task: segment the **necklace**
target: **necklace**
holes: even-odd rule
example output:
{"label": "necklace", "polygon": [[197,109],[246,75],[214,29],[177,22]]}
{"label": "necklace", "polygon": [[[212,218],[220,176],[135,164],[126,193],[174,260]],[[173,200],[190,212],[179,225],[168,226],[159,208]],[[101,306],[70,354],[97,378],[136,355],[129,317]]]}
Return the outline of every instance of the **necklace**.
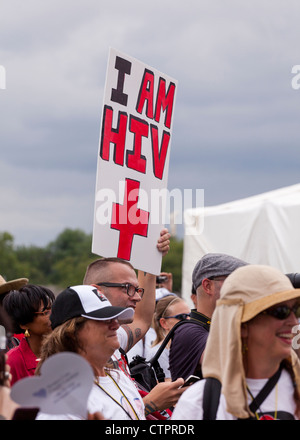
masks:
{"label": "necklace", "polygon": [[[278,395],[278,384],[276,384],[275,389],[275,403],[274,420],[278,419],[277,418],[277,413]],[[259,416],[258,412],[256,411],[255,410],[255,415],[257,420],[262,420],[272,418],[272,416],[268,415]],[[247,384],[247,390],[249,394],[252,399],[253,402],[255,399],[248,386]],[[259,405],[260,414],[262,412]]]}
{"label": "necklace", "polygon": [[[128,411],[111,395],[108,391],[104,389],[104,387],[100,385],[99,380],[95,380],[94,383],[109,397],[124,411],[131,420],[135,420],[134,419]],[[106,372],[104,373],[110,378],[121,394],[125,399],[130,407],[135,416],[136,419],[139,420],[139,418],[136,412],[131,403],[118,384],[112,376]]]}

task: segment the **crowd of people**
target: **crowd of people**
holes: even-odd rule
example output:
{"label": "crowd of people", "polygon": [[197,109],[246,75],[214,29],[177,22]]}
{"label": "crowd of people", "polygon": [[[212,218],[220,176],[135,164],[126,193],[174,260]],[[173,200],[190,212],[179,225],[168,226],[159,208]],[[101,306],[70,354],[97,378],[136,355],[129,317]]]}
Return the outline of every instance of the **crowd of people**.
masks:
{"label": "crowd of people", "polygon": [[[210,252],[199,259],[193,270],[191,282],[191,298],[194,304],[192,309],[180,295],[172,292],[172,274],[162,273],[159,281],[155,275],[136,270],[129,262],[115,258],[99,258],[88,266],[81,285],[67,287],[57,295],[44,286],[30,284],[27,278],[9,281],[0,276],[0,325],[6,329],[5,343],[1,342],[0,387],[0,418],[11,420],[29,417],[37,420],[82,419],[82,415],[67,411],[63,414],[49,414],[35,407],[28,412],[12,399],[10,392],[12,386],[27,377],[40,376],[43,364],[56,353],[71,352],[83,357],[92,368],[94,379],[87,403],[87,419],[100,420],[174,420],[300,419],[300,361],[292,343],[300,314],[300,291],[284,273],[270,266],[251,264],[229,255]],[[159,362],[163,375],[152,388],[147,390],[132,377],[130,368],[132,360],[140,359],[148,361],[159,351]],[[156,245],[164,257],[170,250],[170,233],[163,229]]]}

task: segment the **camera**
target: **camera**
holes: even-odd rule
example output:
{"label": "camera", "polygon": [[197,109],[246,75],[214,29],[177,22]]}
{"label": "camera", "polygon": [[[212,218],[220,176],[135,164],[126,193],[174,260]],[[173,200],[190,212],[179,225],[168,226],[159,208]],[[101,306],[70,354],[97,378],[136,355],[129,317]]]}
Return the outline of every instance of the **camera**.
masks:
{"label": "camera", "polygon": [[165,283],[168,279],[168,277],[166,276],[164,276],[160,275],[162,276],[157,276],[156,279],[156,284],[160,284]]}
{"label": "camera", "polygon": [[286,275],[290,280],[294,288],[300,288],[300,273],[288,273],[290,274],[286,274]]}

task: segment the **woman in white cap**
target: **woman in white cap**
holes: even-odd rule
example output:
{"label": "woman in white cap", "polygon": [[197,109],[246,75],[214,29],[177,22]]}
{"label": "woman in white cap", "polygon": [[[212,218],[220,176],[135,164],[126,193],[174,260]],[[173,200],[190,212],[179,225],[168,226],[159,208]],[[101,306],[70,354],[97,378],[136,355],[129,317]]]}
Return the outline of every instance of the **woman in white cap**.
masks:
{"label": "woman in white cap", "polygon": [[183,394],[175,408],[172,419],[176,420],[191,419],[295,419],[300,419],[300,365],[299,360],[292,347],[292,341],[296,331],[300,314],[300,289],[294,289],[289,279],[278,270],[268,266],[258,265],[249,265],[235,270],[225,281],[221,290],[221,296],[214,313],[203,362],[203,375],[204,379],[193,385]]}
{"label": "woman in white cap", "polygon": [[[130,378],[120,369],[115,369],[111,362],[111,356],[120,345],[117,332],[121,322],[132,318],[134,313],[133,308],[114,307],[100,291],[97,286],[85,285],[69,287],[58,295],[52,308],[51,321],[53,332],[47,336],[42,348],[41,357],[37,373],[45,360],[50,356],[59,352],[74,352],[84,357],[90,364],[94,370],[95,378],[94,384],[88,399],[88,409],[89,413],[101,412],[104,418],[110,420],[145,420],[143,401],[136,387]],[[37,419],[79,419],[79,415],[71,414],[52,416],[40,413]],[[135,287],[139,294],[143,296],[143,289]]]}

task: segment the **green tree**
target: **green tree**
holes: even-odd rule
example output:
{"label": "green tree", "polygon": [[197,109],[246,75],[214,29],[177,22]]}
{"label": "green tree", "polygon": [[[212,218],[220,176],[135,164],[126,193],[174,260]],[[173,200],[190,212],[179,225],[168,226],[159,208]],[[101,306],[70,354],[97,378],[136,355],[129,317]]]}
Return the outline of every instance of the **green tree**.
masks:
{"label": "green tree", "polygon": [[63,231],[56,239],[48,245],[46,249],[49,254],[50,262],[49,282],[55,285],[65,287],[69,285],[81,284],[83,279],[86,267],[95,257],[91,252],[92,235],[84,232],[78,229],[72,230],[68,228]]}
{"label": "green tree", "polygon": [[177,293],[181,292],[182,266],[183,250],[183,240],[179,240],[175,237],[171,237],[170,244],[170,250],[168,254],[162,259],[162,272],[168,272],[172,273],[173,277],[173,292]]}
{"label": "green tree", "polygon": [[[26,277],[30,283],[52,286],[56,286],[58,290],[71,285],[81,284],[85,273],[86,267],[93,261],[100,256],[91,253],[92,235],[86,233],[79,229],[74,230],[67,228],[58,235],[56,239],[43,248],[35,246],[15,246],[13,236],[7,232],[0,233],[0,274],[7,280]],[[169,253],[162,260],[162,271],[173,273],[173,291],[179,293],[181,289],[181,280],[183,241],[173,237],[171,240],[171,245]]]}
{"label": "green tree", "polygon": [[44,285],[49,283],[48,275],[50,264],[50,259],[49,252],[44,248],[33,246],[25,247],[27,246],[18,246],[15,251],[18,261],[19,266],[21,267],[23,272],[32,284],[37,284]]}
{"label": "green tree", "polygon": [[2,232],[0,235],[0,274],[7,280],[16,278],[17,274],[15,273],[17,264],[17,258],[14,252],[14,238],[10,233],[6,232]]}

